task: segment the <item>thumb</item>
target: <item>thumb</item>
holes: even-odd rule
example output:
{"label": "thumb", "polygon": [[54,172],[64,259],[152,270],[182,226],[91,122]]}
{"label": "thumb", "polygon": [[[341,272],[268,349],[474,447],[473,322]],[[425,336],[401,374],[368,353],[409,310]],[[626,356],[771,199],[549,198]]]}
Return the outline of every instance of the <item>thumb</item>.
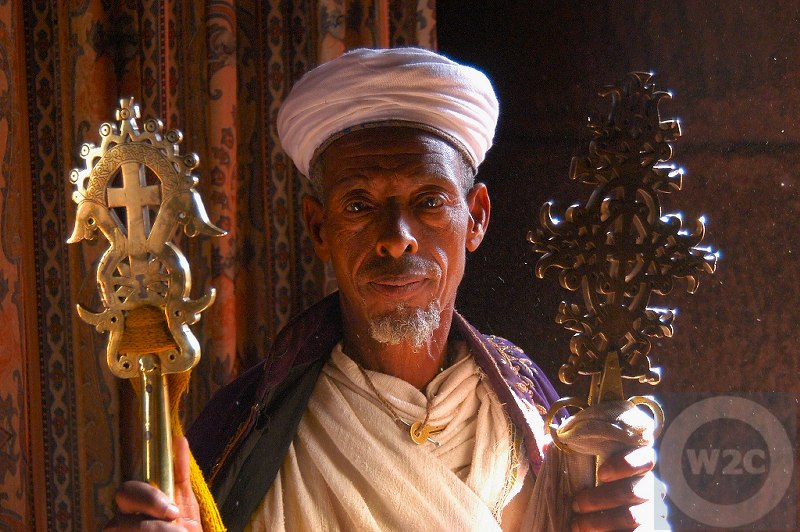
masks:
{"label": "thumb", "polygon": [[191,460],[189,447],[187,439],[183,436],[173,441],[174,461],[174,489],[175,503],[180,510],[181,517],[186,520],[200,522],[199,506],[193,491],[191,483],[190,464]]}

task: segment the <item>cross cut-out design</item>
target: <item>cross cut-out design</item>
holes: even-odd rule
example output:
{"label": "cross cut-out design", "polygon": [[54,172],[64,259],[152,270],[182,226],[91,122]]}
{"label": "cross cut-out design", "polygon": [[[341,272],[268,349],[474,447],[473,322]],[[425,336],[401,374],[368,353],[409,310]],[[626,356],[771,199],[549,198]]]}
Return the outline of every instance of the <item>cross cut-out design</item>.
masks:
{"label": "cross cut-out design", "polygon": [[141,257],[151,226],[148,207],[161,205],[160,187],[156,185],[147,185],[145,167],[137,162],[124,162],[120,167],[123,184],[121,188],[107,188],[109,208],[124,207],[126,211],[127,224],[128,254],[130,258],[132,274],[141,273],[146,264],[142,263]]}

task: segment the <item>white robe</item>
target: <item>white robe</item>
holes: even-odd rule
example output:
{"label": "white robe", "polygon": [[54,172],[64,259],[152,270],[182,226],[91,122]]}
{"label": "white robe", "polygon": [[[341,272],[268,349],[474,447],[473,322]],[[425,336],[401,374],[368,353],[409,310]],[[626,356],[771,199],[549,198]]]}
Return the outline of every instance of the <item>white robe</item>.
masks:
{"label": "white robe", "polygon": [[521,440],[463,342],[457,346],[455,363],[434,378],[423,393],[409,383],[388,375],[368,371],[371,381],[402,418],[413,422],[425,419],[427,403],[431,402],[429,425],[446,427],[432,438],[442,444],[437,448],[432,442],[416,445],[370,388],[357,365],[336,347],[322,372],[275,482],[251,518],[250,531],[394,530],[498,530],[503,508],[520,489],[527,467]]}

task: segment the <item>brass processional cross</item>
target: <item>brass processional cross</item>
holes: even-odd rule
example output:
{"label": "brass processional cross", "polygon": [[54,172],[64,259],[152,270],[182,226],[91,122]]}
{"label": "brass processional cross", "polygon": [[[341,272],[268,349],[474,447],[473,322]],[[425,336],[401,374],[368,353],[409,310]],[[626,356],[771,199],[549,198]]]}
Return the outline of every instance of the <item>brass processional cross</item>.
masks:
{"label": "brass processional cross", "polygon": [[[535,252],[543,254],[536,265],[536,276],[542,279],[549,270],[558,270],[558,281],[563,288],[582,293],[583,304],[561,302],[555,321],[575,333],[570,342],[571,355],[559,372],[560,380],[566,384],[574,383],[578,375],[591,375],[589,400],[571,397],[556,401],[545,419],[555,444],[565,451],[570,449],[558,439],[557,427],[551,424],[557,412],[565,407],[584,408],[607,401],[624,401],[622,378],[655,384],[660,380],[660,372],[650,364],[651,339],[672,336],[675,310],[650,305],[652,295],[666,295],[672,290],[674,278],[685,278],[690,294],[698,288],[700,273],[714,273],[718,254],[709,247],[701,246],[705,231],[704,218],[698,219],[691,231],[684,228],[681,214],[662,214],[660,196],[681,189],[683,171],[668,163],[672,155],[672,142],[680,136],[679,122],[673,120],[661,121],[658,105],[661,100],[672,97],[669,93],[655,90],[650,73],[628,74],[621,87],[606,88],[600,95],[611,99],[611,109],[605,119],[590,120],[592,135],[588,157],[573,157],[569,179],[595,187],[587,203],[570,206],[562,219],[553,216],[551,203],[543,204],[540,214],[540,227],[527,234]],[[627,400],[651,408],[656,418],[656,438],[663,424],[663,411],[650,397],[637,396]]]}
{"label": "brass processional cross", "polygon": [[192,172],[200,162],[196,154],[180,154],[181,131],[165,130],[159,119],[146,119],[143,131],[138,128],[139,108],[132,99],[122,99],[116,113],[117,124],[105,123],[100,126],[101,145],[84,144],[80,152],[86,167],[73,169],[68,178],[75,187],[72,197],[77,205],[75,225],[67,243],[96,238],[99,231],[110,244],[99,260],[95,276],[104,310],[94,313],[78,305],[77,310],[80,317],[101,332],[108,332],[106,352],[108,366],[116,377],[132,380],[140,396],[144,480],[156,485],[173,499],[172,435],[167,380],[167,374],[187,374],[200,359],[200,344],[189,327],[199,320],[201,312],[213,303],[215,296],[213,288],[198,299],[190,299],[191,277],[188,261],[173,241],[180,227],[190,238],[200,233],[220,237],[226,233],[210,222],[200,197],[194,188],[199,180]]}

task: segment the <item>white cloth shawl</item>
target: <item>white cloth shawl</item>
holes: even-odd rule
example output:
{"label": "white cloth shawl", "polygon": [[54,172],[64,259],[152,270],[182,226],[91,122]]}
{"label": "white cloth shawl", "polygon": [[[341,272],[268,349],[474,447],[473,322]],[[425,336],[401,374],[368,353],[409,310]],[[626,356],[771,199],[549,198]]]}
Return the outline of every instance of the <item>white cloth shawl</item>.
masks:
{"label": "white cloth shawl", "polygon": [[275,482],[251,520],[251,531],[401,530],[497,530],[503,507],[520,489],[528,466],[508,418],[463,343],[456,363],[440,374],[428,386],[425,394],[399,378],[369,371],[370,379],[404,420],[424,420],[427,402],[432,401],[430,424],[447,428],[434,437],[442,445],[412,443],[407,431],[400,428],[370,388],[356,364],[336,347],[312,394],[311,400]]}

